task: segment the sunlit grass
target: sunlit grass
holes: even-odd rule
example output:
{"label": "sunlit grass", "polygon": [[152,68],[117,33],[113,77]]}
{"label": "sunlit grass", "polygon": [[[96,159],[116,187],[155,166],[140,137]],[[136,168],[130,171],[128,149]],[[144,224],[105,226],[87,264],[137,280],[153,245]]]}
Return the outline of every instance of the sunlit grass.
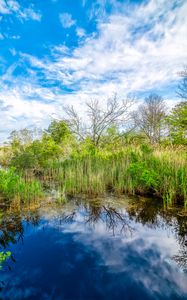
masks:
{"label": "sunlit grass", "polygon": [[98,151],[94,154],[76,155],[54,166],[56,171],[51,172],[56,175],[54,177],[64,188],[66,192],[72,195],[81,193],[98,195],[99,194],[104,194],[111,191],[117,194],[125,193],[132,194],[149,194],[161,197],[169,204],[173,203],[178,200],[183,200],[186,206],[187,200],[187,159],[184,151],[162,149],[152,149],[148,147],[128,147],[120,151],[113,152],[101,151],[103,152]]}
{"label": "sunlit grass", "polygon": [[40,182],[34,179],[29,182],[26,182],[20,175],[16,174],[14,170],[12,169],[8,169],[10,170],[0,170],[0,193],[5,199],[10,200],[15,199],[19,199],[22,201],[27,201],[31,199],[34,199],[43,195],[42,186]]}

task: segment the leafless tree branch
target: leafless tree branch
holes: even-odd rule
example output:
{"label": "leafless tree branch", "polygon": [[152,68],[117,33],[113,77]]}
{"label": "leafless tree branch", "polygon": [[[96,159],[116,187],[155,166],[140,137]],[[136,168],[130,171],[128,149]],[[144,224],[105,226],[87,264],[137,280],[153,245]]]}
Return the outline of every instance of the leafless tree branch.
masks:
{"label": "leafless tree branch", "polygon": [[87,122],[83,122],[79,115],[72,106],[70,108],[69,106],[64,109],[68,117],[68,121],[72,131],[74,133],[80,138],[83,139],[87,136],[89,136],[96,147],[99,146],[101,138],[108,128],[115,124],[116,125],[123,124],[129,121],[131,115],[130,113],[130,109],[134,103],[134,99],[130,98],[122,101],[119,101],[116,94],[107,100],[106,107],[104,107],[99,100],[91,100],[85,103],[86,109]]}

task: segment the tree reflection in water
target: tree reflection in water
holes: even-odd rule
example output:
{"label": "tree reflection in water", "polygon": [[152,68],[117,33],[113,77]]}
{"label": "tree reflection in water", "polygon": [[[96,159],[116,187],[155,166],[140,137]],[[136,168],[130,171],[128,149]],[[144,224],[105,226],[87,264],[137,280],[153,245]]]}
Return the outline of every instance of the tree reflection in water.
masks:
{"label": "tree reflection in water", "polygon": [[0,210],[0,247],[6,249],[7,247],[10,243],[15,244],[21,240],[22,242],[24,238],[24,230],[23,221],[30,223],[34,226],[38,226],[40,219],[38,212],[38,210],[36,209],[29,211],[27,210],[25,211],[19,208],[20,209],[13,209],[9,206],[5,206],[4,208]]}
{"label": "tree reflection in water", "polygon": [[180,268],[187,272],[187,247],[186,243],[187,239],[187,212],[181,207],[171,207],[165,210],[163,203],[160,201],[154,201],[151,199],[142,199],[142,201],[133,201],[133,205],[128,208],[127,209],[130,218],[145,225],[157,228],[160,227],[169,227],[176,239],[180,247],[178,254],[174,255],[173,258],[176,262]]}
{"label": "tree reflection in water", "polygon": [[187,274],[187,247],[184,245],[182,245],[180,250],[179,250],[178,254],[173,256],[173,258],[181,269],[183,269]]}
{"label": "tree reflection in water", "polygon": [[[137,198],[125,200],[123,198],[119,203],[117,197],[109,201],[106,199],[86,200],[80,199],[72,199],[65,205],[54,203],[46,207],[46,211],[51,212],[50,218],[57,218],[60,225],[75,222],[81,211],[83,217],[82,221],[87,225],[94,227],[100,222],[105,224],[107,231],[111,232],[114,237],[116,234],[132,236],[135,231],[133,224],[138,223],[154,228],[160,228],[164,227],[170,228],[180,246],[180,250],[173,258],[183,270],[187,270],[187,246],[185,246],[185,241],[187,233],[187,215],[184,213],[183,208],[175,207],[172,209],[165,209],[161,201],[157,199],[151,199]],[[41,207],[45,207],[45,203],[33,209],[23,210],[24,209],[11,210],[7,207],[1,210],[0,219],[0,250],[6,249],[11,243],[14,244],[24,240],[24,227],[23,222],[30,223],[34,226],[38,226],[43,215]]]}
{"label": "tree reflection in water", "polygon": [[[85,202],[85,205],[81,203],[81,204],[77,202],[78,206],[82,205],[84,210],[84,220],[85,224],[89,224],[89,225],[94,227],[94,225],[99,223],[100,221],[105,224],[107,230],[112,232],[113,236],[114,235],[116,234],[116,230],[122,234],[123,233],[128,234],[132,234],[133,230],[132,226],[130,224],[129,219],[127,214],[126,214],[118,208],[118,209],[109,205],[103,205],[102,202],[98,202],[90,201],[88,206]],[[72,212],[67,213],[67,212],[63,213],[60,217],[60,225],[64,222],[74,222],[77,216],[77,211],[76,209]]]}

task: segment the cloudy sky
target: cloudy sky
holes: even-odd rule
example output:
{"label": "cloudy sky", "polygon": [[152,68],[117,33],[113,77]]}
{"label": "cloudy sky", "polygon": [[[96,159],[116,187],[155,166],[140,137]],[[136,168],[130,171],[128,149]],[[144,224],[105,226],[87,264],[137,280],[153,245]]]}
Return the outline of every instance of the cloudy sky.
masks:
{"label": "cloudy sky", "polygon": [[160,94],[170,103],[177,101],[176,90],[179,78],[178,73],[187,62],[187,0],[181,0],[44,0],[0,0],[0,121],[0,142],[6,138],[12,130],[34,126],[43,128],[47,126],[51,118],[63,114],[61,106],[68,103],[76,105],[80,110],[84,105],[85,100],[98,98],[102,101],[117,91],[119,98],[125,98],[128,93],[132,94],[141,100],[152,92]]}

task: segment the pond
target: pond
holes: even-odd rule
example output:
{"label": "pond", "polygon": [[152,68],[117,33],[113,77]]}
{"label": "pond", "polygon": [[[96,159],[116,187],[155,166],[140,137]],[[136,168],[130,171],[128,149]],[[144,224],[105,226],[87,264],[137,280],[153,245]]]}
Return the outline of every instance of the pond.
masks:
{"label": "pond", "polygon": [[0,299],[56,299],[67,299],[71,300],[80,299],[90,300],[109,299],[136,299],[187,299],[187,248],[186,244],[187,222],[187,216],[181,207],[166,208],[160,200],[137,197],[133,198],[125,197],[118,198],[114,197],[108,197],[104,199],[86,199],[77,197],[69,200],[64,204],[48,201],[41,203],[34,202],[25,207],[21,207],[17,204],[6,206],[1,205],[0,214],[0,241],[1,251],[11,251],[11,257],[4,263],[0,272]]}

